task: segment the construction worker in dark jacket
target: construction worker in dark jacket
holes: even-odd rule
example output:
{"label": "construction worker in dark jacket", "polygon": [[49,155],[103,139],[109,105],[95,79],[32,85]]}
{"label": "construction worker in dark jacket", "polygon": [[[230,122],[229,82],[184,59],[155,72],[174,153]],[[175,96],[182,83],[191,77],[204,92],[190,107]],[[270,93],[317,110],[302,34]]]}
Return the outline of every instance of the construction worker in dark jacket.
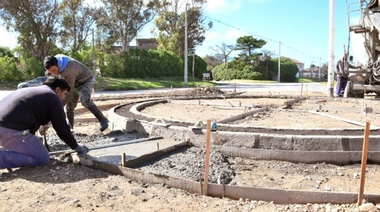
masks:
{"label": "construction worker in dark jacket", "polygon": [[337,76],[337,83],[335,92],[337,97],[343,97],[348,80],[349,74],[349,68],[358,69],[361,67],[359,66],[355,66],[351,65],[348,61],[348,56],[349,56],[348,52],[345,51],[342,58],[339,60],[338,61],[335,68],[335,72]]}
{"label": "construction worker in dark jacket", "polygon": [[90,69],[80,62],[63,54],[59,54],[55,56],[49,56],[45,57],[44,62],[45,69],[47,70],[47,75],[52,74],[60,75],[66,79],[72,89],[67,95],[65,101],[63,102],[66,107],[66,112],[67,118],[72,129],[73,129],[74,125],[74,111],[76,107],[79,100],[80,99],[81,104],[90,111],[97,118],[100,123],[100,131],[103,131],[108,128],[108,120],[94,103],[91,97],[93,91],[93,87],[95,80],[94,76]]}
{"label": "construction worker in dark jacket", "polygon": [[6,150],[0,150],[0,168],[12,168],[30,166],[39,166],[47,164],[50,158],[49,153],[39,137],[35,135],[40,126],[45,125],[50,122],[60,138],[72,149],[83,155],[87,153],[88,149],[84,146],[79,145],[71,132],[70,127],[67,123],[62,102],[70,88],[69,84],[61,77],[56,75],[50,75],[44,85],[16,90],[0,100],[0,145]]}

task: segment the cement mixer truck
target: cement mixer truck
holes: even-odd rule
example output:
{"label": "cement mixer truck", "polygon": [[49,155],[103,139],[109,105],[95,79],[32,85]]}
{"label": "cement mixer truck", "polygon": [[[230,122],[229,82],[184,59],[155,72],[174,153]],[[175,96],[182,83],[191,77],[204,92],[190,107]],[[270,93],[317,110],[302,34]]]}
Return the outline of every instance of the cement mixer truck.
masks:
{"label": "cement mixer truck", "polygon": [[349,28],[348,51],[352,39],[352,56],[349,58],[350,62],[357,66],[360,65],[361,69],[347,70],[350,74],[348,83],[345,92],[345,96],[363,98],[364,94],[373,93],[380,97],[380,41],[379,37],[380,29],[380,0],[346,0]]}

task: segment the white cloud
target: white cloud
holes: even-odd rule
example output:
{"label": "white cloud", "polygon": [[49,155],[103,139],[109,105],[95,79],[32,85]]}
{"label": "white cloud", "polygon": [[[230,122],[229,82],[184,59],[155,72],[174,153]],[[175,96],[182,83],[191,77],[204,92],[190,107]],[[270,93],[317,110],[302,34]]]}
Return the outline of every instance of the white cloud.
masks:
{"label": "white cloud", "polygon": [[227,40],[234,40],[232,41],[236,42],[236,39],[240,37],[245,36],[248,34],[244,32],[237,29],[233,29],[231,30],[230,30],[226,33],[225,38]]}
{"label": "white cloud", "polygon": [[211,48],[210,47],[220,46],[223,42],[224,43],[228,45],[235,45],[236,43],[237,38],[238,38],[247,34],[239,30],[233,29],[230,30],[222,33],[218,33],[214,31],[210,31],[206,33],[206,38],[202,46],[197,47],[196,51],[198,55],[202,57],[208,55],[212,55],[216,53],[209,49]]}
{"label": "white cloud", "polygon": [[228,14],[239,9],[240,7],[240,2],[242,1],[221,0],[208,0],[205,8],[206,12],[210,14]]}
{"label": "white cloud", "polygon": [[210,14],[229,14],[238,10],[241,9],[241,5],[245,5],[248,3],[264,3],[272,1],[270,0],[208,0],[205,8],[206,12]]}
{"label": "white cloud", "polygon": [[247,2],[254,3],[266,3],[272,1],[270,0],[247,0]]}
{"label": "white cloud", "polygon": [[4,26],[0,26],[0,38],[1,36],[0,42],[0,46],[7,47],[9,47],[11,49],[15,48],[17,44],[17,37],[16,33],[9,32]]}

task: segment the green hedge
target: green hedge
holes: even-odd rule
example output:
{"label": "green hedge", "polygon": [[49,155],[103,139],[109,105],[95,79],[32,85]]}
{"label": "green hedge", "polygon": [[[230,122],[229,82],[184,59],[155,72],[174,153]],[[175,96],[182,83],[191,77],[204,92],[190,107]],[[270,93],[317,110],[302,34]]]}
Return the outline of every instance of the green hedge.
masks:
{"label": "green hedge", "polygon": [[16,62],[14,58],[13,57],[3,56],[5,57],[0,57],[0,81],[16,81],[22,79],[22,73],[18,70],[16,66]]}
{"label": "green hedge", "polygon": [[[100,69],[103,76],[118,78],[143,78],[150,77],[154,78],[167,77],[183,77],[184,71],[184,65],[183,58],[180,58],[169,52],[161,50],[146,50],[132,49],[127,52],[122,53],[118,55],[114,54],[108,54],[104,55]],[[203,59],[197,56],[195,58],[195,77],[200,79],[203,77],[203,73],[206,69],[207,65]],[[188,57],[188,76],[192,76],[192,71],[193,57],[192,55]]]}
{"label": "green hedge", "polygon": [[[278,59],[270,59],[272,60],[258,62],[256,65],[250,64],[245,64],[244,62],[237,60],[230,62],[220,64],[212,70],[213,79],[218,81],[225,80],[243,79],[252,80],[275,80],[277,79],[272,79],[278,75]],[[296,82],[296,75],[298,71],[297,67],[291,60],[287,59],[281,59],[281,82]]]}

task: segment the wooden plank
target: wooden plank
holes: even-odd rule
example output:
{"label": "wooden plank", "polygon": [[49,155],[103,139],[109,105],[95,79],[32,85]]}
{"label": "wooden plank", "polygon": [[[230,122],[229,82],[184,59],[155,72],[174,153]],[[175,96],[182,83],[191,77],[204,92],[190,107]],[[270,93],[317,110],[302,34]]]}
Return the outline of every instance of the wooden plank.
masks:
{"label": "wooden plank", "polygon": [[358,198],[358,205],[361,205],[364,191],[365,177],[367,160],[368,148],[368,144],[370,128],[370,122],[366,122],[366,124],[363,142],[362,154],[361,167],[360,184]]}
{"label": "wooden plank", "polygon": [[207,120],[207,124],[206,141],[206,145],[205,152],[206,150],[205,157],[205,165],[204,182],[204,195],[208,195],[208,181],[209,171],[210,153],[210,144],[211,126],[211,120]]}
{"label": "wooden plank", "polygon": [[260,108],[258,109],[257,109],[244,113],[228,118],[218,121],[216,122],[219,123],[225,123],[232,122],[237,120],[246,118],[246,117],[254,114],[259,112],[266,111],[269,109],[267,108]]}
{"label": "wooden plank", "polygon": [[[236,200],[243,199],[272,202],[276,204],[305,204],[309,203],[316,204],[325,204],[329,203],[334,204],[350,204],[355,203],[357,195],[355,193],[333,192],[318,192],[312,191],[290,190],[273,189],[253,187],[245,187],[210,183],[208,193],[209,196],[221,198],[221,197],[225,197]],[[90,164],[88,162],[86,166],[112,173],[124,176],[129,179],[149,184],[164,184],[170,187],[184,190],[189,192],[198,194],[201,193],[199,182],[157,174],[150,173],[125,167],[117,166],[104,163],[99,161],[93,160]],[[369,202],[380,202],[380,195],[372,194],[365,194],[363,197]]]}
{"label": "wooden plank", "polygon": [[135,158],[125,161],[125,167],[133,168],[138,167],[150,161],[152,161],[158,158],[176,151],[189,147],[189,143],[187,142],[183,142],[176,145],[160,150],[147,154],[143,155],[139,157]]}
{"label": "wooden plank", "polygon": [[306,99],[306,97],[301,97],[293,100],[291,100],[284,102],[284,105],[294,105],[292,104],[297,103]]}

